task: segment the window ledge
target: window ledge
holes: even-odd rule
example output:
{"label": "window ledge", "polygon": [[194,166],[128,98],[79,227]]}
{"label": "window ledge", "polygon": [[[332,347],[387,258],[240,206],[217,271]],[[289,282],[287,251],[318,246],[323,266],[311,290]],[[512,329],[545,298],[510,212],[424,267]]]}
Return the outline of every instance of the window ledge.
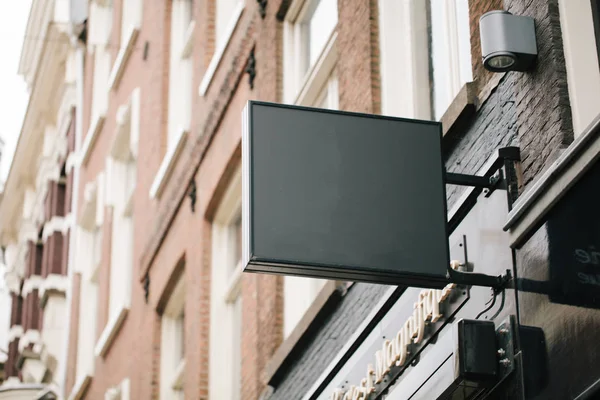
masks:
{"label": "window ledge", "polygon": [[176,369],[175,369],[173,377],[171,381],[171,388],[174,390],[182,390],[183,388],[184,379],[185,367],[185,359],[182,359],[179,363]]}
{"label": "window ledge", "polygon": [[49,221],[45,223],[43,228],[42,237],[43,242],[46,242],[49,237],[56,233],[61,233],[62,235],[66,235],[70,227],[71,219],[68,215],[63,217],[61,216],[53,216]]}
{"label": "window ledge", "polygon": [[122,305],[119,311],[113,316],[104,329],[95,347],[94,352],[96,356],[103,357],[107,354],[109,350],[125,320],[129,311],[129,307],[125,305]]}
{"label": "window ledge", "polygon": [[132,53],[135,43],[140,31],[139,26],[131,25],[128,32],[127,39],[125,46],[121,47],[117,56],[109,77],[109,89],[113,90],[117,88],[123,75],[125,68],[130,57]]}
{"label": "window ledge", "polygon": [[181,59],[186,59],[191,56],[194,41],[195,25],[195,21],[191,21],[186,31],[181,54]]}
{"label": "window ledge", "polygon": [[240,0],[237,5],[232,14],[232,16],[226,31],[224,39],[216,50],[206,71],[199,87],[199,95],[204,97],[211,83],[217,68],[230,41],[244,9],[244,1]]}
{"label": "window ledge", "polygon": [[443,136],[445,136],[453,127],[458,121],[475,111],[477,103],[477,85],[473,82],[467,82],[461,89],[455,97],[439,121],[442,123]]}
{"label": "window ledge", "polygon": [[289,336],[282,343],[271,358],[266,367],[263,373],[264,378],[263,383],[271,386],[275,386],[274,379],[285,364],[290,362],[289,357],[302,338],[313,325],[319,322],[319,315],[328,308],[339,301],[345,294],[349,286],[348,282],[328,281],[326,283]]}
{"label": "window ledge", "polygon": [[315,101],[319,93],[327,81],[335,65],[337,58],[337,39],[338,35],[337,30],[334,30],[318,59],[307,73],[300,89],[296,97],[294,104],[301,105],[310,105]]}
{"label": "window ledge", "polygon": [[24,349],[30,345],[34,345],[38,344],[41,340],[41,336],[39,330],[33,329],[29,329],[22,335],[19,341],[18,346],[18,350],[21,354]]}
{"label": "window ledge", "polygon": [[86,374],[79,378],[67,399],[68,400],[78,400],[82,398],[91,383],[93,376],[89,374]]}
{"label": "window ledge", "polygon": [[55,274],[49,274],[43,281],[39,290],[40,302],[42,309],[44,308],[50,295],[55,294],[59,296],[65,296],[67,290],[68,284],[68,280],[67,276],[63,275]]}
{"label": "window ledge", "polygon": [[168,150],[163,159],[153,182],[151,186],[149,194],[151,199],[156,199],[160,197],[169,177],[173,171],[175,165],[181,153],[187,137],[187,131],[182,129],[175,144]]}
{"label": "window ledge", "polygon": [[16,339],[19,339],[24,334],[23,327],[20,325],[12,325],[9,330],[7,339],[7,343],[10,343]]}
{"label": "window ledge", "polygon": [[86,166],[88,161],[97,139],[97,137],[103,126],[106,118],[104,111],[95,117],[86,135],[82,148],[81,165]]}
{"label": "window ledge", "polygon": [[35,290],[39,290],[41,287],[43,283],[43,278],[39,275],[31,275],[30,277],[24,280],[23,286],[21,292],[22,297],[24,298],[26,297]]}

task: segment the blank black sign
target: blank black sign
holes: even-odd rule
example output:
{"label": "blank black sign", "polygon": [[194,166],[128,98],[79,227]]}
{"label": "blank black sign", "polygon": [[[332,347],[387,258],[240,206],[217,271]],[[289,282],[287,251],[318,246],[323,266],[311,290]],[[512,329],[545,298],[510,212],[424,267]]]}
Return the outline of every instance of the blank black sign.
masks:
{"label": "blank black sign", "polygon": [[446,222],[446,206],[441,144],[441,127],[439,123],[333,111],[259,102],[249,102],[244,112],[243,135],[243,187],[244,259],[245,271],[431,287],[439,287],[447,283],[446,274],[449,262]]}

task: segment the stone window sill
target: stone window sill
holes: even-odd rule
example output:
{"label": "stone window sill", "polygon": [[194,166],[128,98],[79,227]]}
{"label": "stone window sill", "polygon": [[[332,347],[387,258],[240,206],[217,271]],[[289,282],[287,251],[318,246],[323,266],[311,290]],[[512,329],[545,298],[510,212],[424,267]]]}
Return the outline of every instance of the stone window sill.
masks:
{"label": "stone window sill", "polygon": [[128,32],[127,39],[125,46],[121,47],[117,56],[109,77],[109,89],[117,89],[123,75],[126,65],[130,58],[136,41],[140,31],[139,26],[131,25]]}
{"label": "stone window sill", "polygon": [[94,350],[95,355],[100,357],[104,357],[107,353],[115,339],[121,328],[127,316],[129,311],[129,307],[123,304],[120,309],[109,321],[99,338]]}
{"label": "stone window sill", "polygon": [[97,139],[98,135],[102,128],[104,124],[106,117],[104,111],[95,117],[86,135],[82,148],[81,165],[86,166]]}
{"label": "stone window sill", "polygon": [[155,199],[160,197],[165,186],[179,158],[187,137],[187,131],[182,129],[174,145],[166,153],[153,182],[149,192],[150,198]]}
{"label": "stone window sill", "polygon": [[42,309],[44,309],[50,295],[66,296],[65,295],[67,291],[68,283],[68,279],[66,276],[57,274],[49,274],[42,282],[39,290],[40,302]]}
{"label": "stone window sill", "polygon": [[91,374],[87,374],[79,378],[67,399],[68,400],[77,400],[82,399],[87,389],[90,385],[93,377]]}
{"label": "stone window sill", "polygon": [[477,88],[475,82],[468,82],[463,86],[445,112],[442,116],[440,120],[442,124],[443,136],[445,137],[458,123],[458,122],[472,114],[476,110],[477,102]]}

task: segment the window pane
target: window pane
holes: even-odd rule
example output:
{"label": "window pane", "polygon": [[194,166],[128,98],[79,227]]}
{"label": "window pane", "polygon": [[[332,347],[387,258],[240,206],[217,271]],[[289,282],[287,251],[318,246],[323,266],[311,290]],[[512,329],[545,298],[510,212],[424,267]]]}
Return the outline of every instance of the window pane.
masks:
{"label": "window pane", "polygon": [[456,0],[456,13],[459,51],[460,73],[461,84],[473,81],[472,70],[471,55],[470,36],[469,13],[468,6],[468,0]]}
{"label": "window pane", "polygon": [[470,45],[470,33],[468,9],[468,0],[430,0],[429,7],[430,55],[430,59],[432,86],[432,103],[434,120],[439,120],[464,84],[472,80]]}
{"label": "window pane", "polygon": [[337,13],[337,0],[320,0],[313,12],[309,17],[308,27],[309,47],[309,65],[312,66],[316,62],[336,25],[338,17]]}

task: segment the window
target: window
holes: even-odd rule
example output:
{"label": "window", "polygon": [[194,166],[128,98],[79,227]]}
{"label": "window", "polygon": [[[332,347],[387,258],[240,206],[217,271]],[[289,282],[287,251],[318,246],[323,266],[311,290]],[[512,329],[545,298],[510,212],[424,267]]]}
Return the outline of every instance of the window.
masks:
{"label": "window", "polygon": [[337,5],[337,0],[296,0],[291,5],[285,19],[284,30],[284,102],[308,105],[314,105],[319,102],[322,89],[331,78],[336,59],[335,50],[336,35],[335,30],[338,18]]}
{"label": "window", "polygon": [[575,1],[559,0],[561,26],[566,64],[568,88],[573,121],[574,136],[581,134],[600,112],[600,5],[598,0],[585,0]]}
{"label": "window", "polygon": [[424,1],[412,0],[399,2],[394,0],[379,0],[380,63],[382,96],[382,113],[388,115],[415,118],[440,120],[464,84],[472,80],[472,73],[470,45],[470,30],[468,8],[468,0],[432,0]]}
{"label": "window", "polygon": [[238,19],[235,13],[236,9],[243,0],[216,0],[215,36],[215,48],[220,48],[225,47],[231,33],[231,24],[235,23],[234,18]]}
{"label": "window", "polygon": [[109,316],[109,321],[113,320],[123,308],[129,309],[133,263],[133,220],[127,209],[129,197],[133,195],[135,184],[136,167],[135,163],[124,162],[110,158],[107,161],[107,188],[110,193],[110,203],[113,207],[110,271]]}
{"label": "window", "polygon": [[95,359],[94,348],[98,336],[97,331],[98,273],[102,259],[102,235],[104,219],[103,209],[105,205],[104,196],[104,172],[97,175],[95,182],[87,183],[84,196],[83,213],[88,215],[86,226],[78,225],[76,232],[76,242],[75,253],[77,270],[81,275],[78,336],[77,347],[76,378],[77,383],[74,391],[81,390],[89,383],[89,379],[93,376]]}
{"label": "window", "polygon": [[241,351],[242,329],[242,306],[241,285],[242,279],[241,246],[241,171],[239,169],[227,190],[213,222],[212,249],[211,305],[210,336],[210,356],[209,391],[211,399],[227,399],[236,400],[241,398]]}
{"label": "window", "polygon": [[126,45],[133,30],[141,26],[141,22],[142,2],[141,0],[122,0],[121,19],[121,27],[120,46],[123,47]]}
{"label": "window", "polygon": [[468,0],[447,0],[440,3],[439,0],[429,0],[429,7],[430,67],[433,83],[431,88],[432,108],[432,116],[436,121],[440,119],[465,83],[472,81],[472,74],[470,40],[470,31],[468,5]]}
{"label": "window", "polygon": [[214,1],[215,9],[215,25],[214,29],[215,49],[212,58],[202,79],[199,89],[200,97],[205,95],[212,81],[214,75],[223,55],[234,32],[243,11],[245,0],[210,0]]}
{"label": "window", "polygon": [[186,292],[184,272],[183,272],[169,299],[161,318],[161,381],[160,398],[163,400],[181,400],[184,398],[183,389],[183,383],[185,367],[185,298]]}
{"label": "window", "polygon": [[[284,29],[284,102],[295,104],[335,110],[339,108],[338,82],[335,67],[337,58],[336,47],[336,29],[338,17],[337,0],[297,0],[292,2],[285,18]],[[324,280],[286,276],[284,280],[284,337],[288,337],[313,302],[326,281]]]}
{"label": "window", "polygon": [[108,92],[109,78],[111,70],[111,61],[109,44],[110,42],[110,33],[112,29],[112,8],[109,1],[105,7],[97,2],[91,2],[90,7],[90,28],[89,43],[88,50],[94,52],[93,79],[92,88],[91,119],[92,123],[101,116],[105,115],[108,108]]}
{"label": "window", "polygon": [[170,56],[169,93],[167,148],[172,148],[177,142],[182,130],[188,130],[190,124],[192,104],[192,61],[189,41],[192,40],[194,26],[193,19],[193,0],[172,0],[172,6],[170,40],[171,51]]}
{"label": "window", "polygon": [[130,309],[133,267],[133,243],[134,239],[133,202],[136,184],[137,166],[136,159],[139,134],[139,123],[140,89],[136,88],[132,92],[127,103],[119,107],[116,118],[117,125],[116,130],[106,163],[106,174],[105,193],[106,203],[112,207],[112,228],[110,232],[111,246],[110,261],[106,266],[110,268],[109,281],[108,312],[108,320],[98,341],[96,349],[96,354],[101,356],[105,355],[123,323]]}

